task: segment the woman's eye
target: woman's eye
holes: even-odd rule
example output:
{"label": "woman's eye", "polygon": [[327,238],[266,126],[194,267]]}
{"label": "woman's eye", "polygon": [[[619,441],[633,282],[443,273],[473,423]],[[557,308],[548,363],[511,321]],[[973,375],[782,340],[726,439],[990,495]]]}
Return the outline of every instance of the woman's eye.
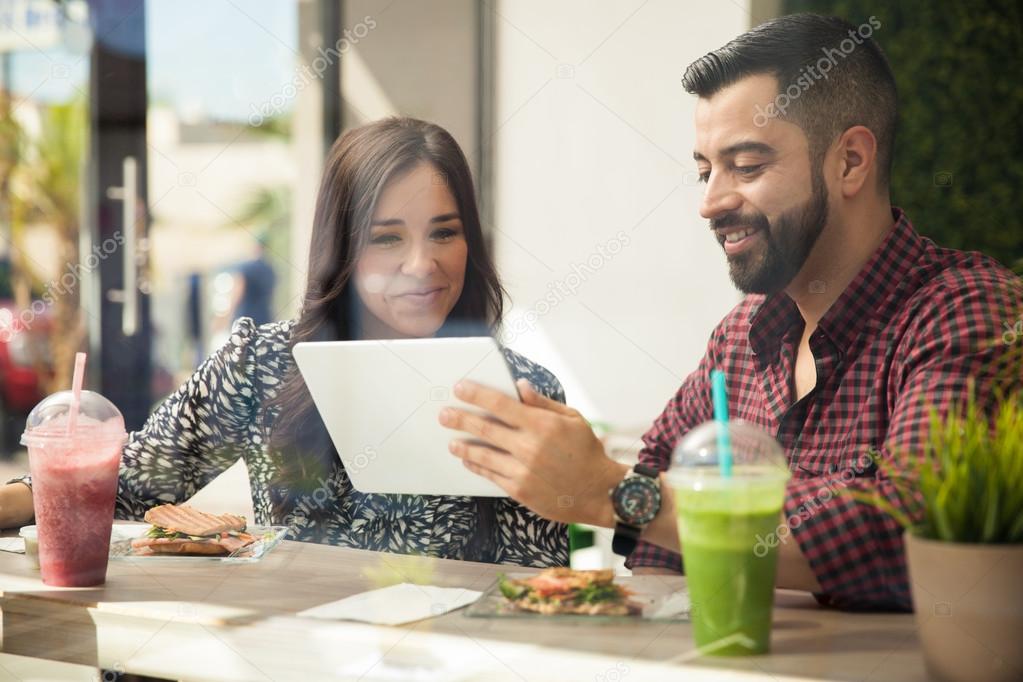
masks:
{"label": "woman's eye", "polygon": [[389,246],[397,243],[401,240],[399,236],[392,234],[387,234],[383,235],[379,235],[371,238],[371,243],[377,245]]}
{"label": "woman's eye", "polygon": [[706,183],[709,181],[710,171],[703,171],[698,174],[698,181],[702,183]]}
{"label": "woman's eye", "polygon": [[433,234],[434,239],[441,241],[447,241],[455,237],[459,234],[459,231],[451,228],[443,228],[435,231]]}

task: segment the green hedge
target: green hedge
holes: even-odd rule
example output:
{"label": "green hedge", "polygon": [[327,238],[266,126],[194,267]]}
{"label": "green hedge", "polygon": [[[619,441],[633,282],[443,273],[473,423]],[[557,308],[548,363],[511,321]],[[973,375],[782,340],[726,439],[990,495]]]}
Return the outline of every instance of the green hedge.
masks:
{"label": "green hedge", "polygon": [[925,0],[785,0],[785,13],[808,11],[836,15],[858,25],[875,15],[882,27],[872,34],[886,52],[895,72],[900,96],[900,111],[892,186],[893,203],[906,209],[916,228],[942,245],[985,252],[1023,274],[1023,82],[1023,4],[1018,0],[997,0],[948,3]]}

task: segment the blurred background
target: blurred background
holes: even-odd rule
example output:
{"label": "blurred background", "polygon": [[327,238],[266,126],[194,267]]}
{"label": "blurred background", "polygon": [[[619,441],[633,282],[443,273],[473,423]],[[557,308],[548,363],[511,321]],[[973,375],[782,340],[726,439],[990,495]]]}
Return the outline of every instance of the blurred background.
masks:
{"label": "blurred background", "polygon": [[[696,212],[701,192],[691,155],[694,100],[681,89],[680,78],[687,63],[767,18],[805,9],[838,14],[858,25],[874,15],[882,26],[873,34],[890,56],[901,88],[902,106],[893,193],[920,231],[949,246],[982,250],[1023,272],[1023,232],[1017,200],[1023,181],[1023,7],[1018,0],[934,4],[924,1],[813,0],[700,2],[657,0],[0,0],[0,444],[12,472],[25,469],[16,444],[26,413],[44,394],[68,386],[74,351],[90,353],[88,385],[116,402],[133,430],[220,343],[237,315],[278,320],[296,315],[303,291],[312,212],[324,154],[341,130],[384,116],[403,113],[441,123],[459,140],[475,171],[485,227],[512,299],[503,341],[558,374],[569,398],[625,457],[701,355],[711,329],[738,300],[719,249]],[[244,471],[231,471],[213,508],[249,505]]]}

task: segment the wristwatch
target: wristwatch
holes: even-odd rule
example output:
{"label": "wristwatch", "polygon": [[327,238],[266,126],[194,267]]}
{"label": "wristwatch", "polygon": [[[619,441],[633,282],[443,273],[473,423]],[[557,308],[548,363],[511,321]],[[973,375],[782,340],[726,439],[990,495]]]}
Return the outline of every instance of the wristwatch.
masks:
{"label": "wristwatch", "polygon": [[637,463],[616,486],[609,491],[615,514],[616,525],[612,541],[612,549],[617,555],[630,556],[635,549],[643,530],[656,516],[660,509],[662,500],[659,473],[655,468]]}

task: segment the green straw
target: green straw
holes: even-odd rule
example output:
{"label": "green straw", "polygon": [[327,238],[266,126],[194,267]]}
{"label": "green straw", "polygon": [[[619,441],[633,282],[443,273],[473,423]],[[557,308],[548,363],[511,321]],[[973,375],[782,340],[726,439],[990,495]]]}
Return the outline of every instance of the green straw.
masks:
{"label": "green straw", "polygon": [[714,417],[718,425],[718,439],[719,461],[721,476],[725,478],[731,477],[732,471],[732,454],[730,442],[730,434],[728,424],[729,419],[725,375],[721,370],[713,370],[711,374]]}

